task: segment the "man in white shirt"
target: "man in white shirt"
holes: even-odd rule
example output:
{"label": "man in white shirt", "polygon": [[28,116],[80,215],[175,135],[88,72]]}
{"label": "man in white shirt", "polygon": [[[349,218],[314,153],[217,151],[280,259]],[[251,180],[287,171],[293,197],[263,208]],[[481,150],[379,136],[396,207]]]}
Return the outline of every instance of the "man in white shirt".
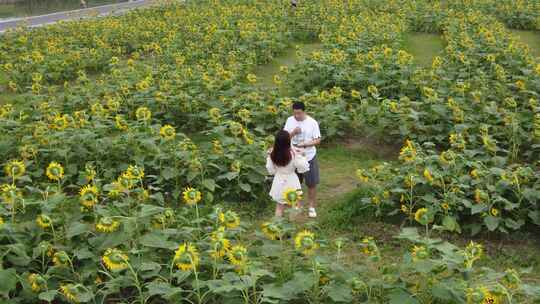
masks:
{"label": "man in white shirt", "polygon": [[288,131],[291,136],[291,141],[296,150],[303,151],[310,165],[310,170],[303,174],[299,174],[300,181],[305,183],[308,188],[308,201],[309,203],[308,216],[314,219],[317,215],[316,210],[316,188],[320,181],[319,168],[316,156],[316,146],[320,144],[321,140],[321,136],[318,122],[305,113],[305,104],[301,102],[295,102],[292,107],[294,115],[288,118],[285,125],[284,130]]}

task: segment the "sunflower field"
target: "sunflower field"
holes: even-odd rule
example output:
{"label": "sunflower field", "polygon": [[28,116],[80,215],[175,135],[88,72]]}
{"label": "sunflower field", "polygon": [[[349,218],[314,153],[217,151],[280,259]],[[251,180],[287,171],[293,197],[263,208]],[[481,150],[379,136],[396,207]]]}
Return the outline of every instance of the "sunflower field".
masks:
{"label": "sunflower field", "polygon": [[[0,165],[0,302],[6,303],[247,303],[534,303],[540,299],[540,287],[522,278],[525,272],[518,268],[500,271],[478,264],[486,254],[482,244],[472,241],[461,247],[434,236],[432,232],[505,233],[540,228],[540,170],[540,59],[510,33],[510,29],[540,30],[540,2],[532,0],[304,0],[293,10],[288,0],[201,0],[180,2],[168,1],[121,15],[58,23],[33,29],[20,28],[0,34]],[[302,101],[315,111],[325,138],[342,138],[357,132],[404,143],[397,160],[357,171],[358,187],[366,194],[354,204],[373,210],[380,217],[399,216],[408,226],[394,237],[408,249],[398,261],[384,258],[374,237],[362,236],[357,243],[341,237],[327,237],[316,228],[285,220],[241,219],[244,211],[270,206],[264,168],[265,152],[272,145],[273,135],[289,115],[293,101]],[[440,33],[445,41],[444,51],[427,67],[419,66],[401,46],[408,32]],[[307,53],[297,50],[299,61],[291,67],[284,66],[264,84],[254,71],[299,42],[317,41],[322,48]],[[301,197],[293,194],[288,200],[293,206]]]}

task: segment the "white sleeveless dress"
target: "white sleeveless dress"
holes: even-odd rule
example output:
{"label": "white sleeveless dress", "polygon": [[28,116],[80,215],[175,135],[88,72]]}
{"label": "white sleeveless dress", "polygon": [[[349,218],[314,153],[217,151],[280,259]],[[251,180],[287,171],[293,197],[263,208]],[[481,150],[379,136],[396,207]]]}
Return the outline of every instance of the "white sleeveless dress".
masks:
{"label": "white sleeveless dress", "polygon": [[301,190],[301,185],[296,172],[303,173],[308,172],[310,167],[306,158],[298,153],[294,153],[290,163],[283,167],[275,165],[269,155],[267,158],[266,167],[270,175],[274,175],[274,177],[271,189],[269,193],[273,200],[281,204],[285,204],[284,193],[289,190]]}

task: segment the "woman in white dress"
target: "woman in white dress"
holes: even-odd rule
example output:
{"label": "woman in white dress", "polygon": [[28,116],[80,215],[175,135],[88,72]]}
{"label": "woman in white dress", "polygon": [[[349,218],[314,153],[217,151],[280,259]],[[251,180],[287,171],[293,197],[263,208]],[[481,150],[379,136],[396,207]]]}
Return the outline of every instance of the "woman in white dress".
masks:
{"label": "woman in white dress", "polygon": [[281,130],[276,135],[273,149],[267,155],[266,167],[269,173],[274,175],[272,186],[269,194],[272,198],[277,203],[275,213],[276,217],[282,217],[285,209],[289,205],[284,195],[290,191],[296,191],[301,193],[301,185],[298,176],[295,172],[302,173],[309,171],[309,164],[301,150],[294,150],[291,146],[291,140],[290,135],[287,131]]}

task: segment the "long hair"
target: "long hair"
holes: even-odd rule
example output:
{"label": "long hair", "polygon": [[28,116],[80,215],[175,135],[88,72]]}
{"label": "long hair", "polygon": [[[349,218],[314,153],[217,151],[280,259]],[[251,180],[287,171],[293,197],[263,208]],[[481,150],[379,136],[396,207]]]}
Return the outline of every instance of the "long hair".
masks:
{"label": "long hair", "polygon": [[291,142],[290,135],[286,130],[282,130],[276,133],[274,146],[270,156],[271,159],[274,164],[281,167],[284,167],[288,165],[292,158],[291,151]]}

